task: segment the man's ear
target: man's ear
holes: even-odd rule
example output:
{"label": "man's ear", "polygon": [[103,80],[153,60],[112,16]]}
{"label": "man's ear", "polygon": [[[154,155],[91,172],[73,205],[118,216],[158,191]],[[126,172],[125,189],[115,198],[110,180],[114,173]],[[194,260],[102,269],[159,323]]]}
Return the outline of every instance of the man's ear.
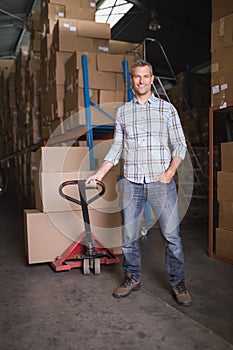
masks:
{"label": "man's ear", "polygon": [[151,78],[151,84],[153,84],[154,80],[154,75],[152,75]]}

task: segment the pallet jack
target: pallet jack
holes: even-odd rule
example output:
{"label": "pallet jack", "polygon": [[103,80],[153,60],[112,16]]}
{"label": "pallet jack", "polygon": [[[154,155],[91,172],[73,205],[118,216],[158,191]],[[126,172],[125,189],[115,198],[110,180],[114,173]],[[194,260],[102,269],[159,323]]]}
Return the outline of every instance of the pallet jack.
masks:
{"label": "pallet jack", "polygon": [[[85,231],[78,241],[73,242],[62,255],[57,257],[51,264],[52,268],[56,271],[63,271],[83,266],[83,274],[90,274],[90,270],[94,270],[94,274],[101,274],[100,264],[110,264],[117,263],[121,260],[115,255],[112,250],[105,247],[95,236],[91,231],[90,219],[89,218],[88,205],[95,201],[105,193],[105,187],[104,183],[100,181],[96,181],[98,187],[86,186],[85,184],[85,180],[70,180],[62,183],[59,187],[59,194],[64,198],[81,206],[85,229]],[[72,185],[77,185],[79,190],[80,200],[69,196],[63,192],[63,188]],[[97,188],[99,191],[99,187],[101,188],[97,195],[87,200],[86,190]]]}

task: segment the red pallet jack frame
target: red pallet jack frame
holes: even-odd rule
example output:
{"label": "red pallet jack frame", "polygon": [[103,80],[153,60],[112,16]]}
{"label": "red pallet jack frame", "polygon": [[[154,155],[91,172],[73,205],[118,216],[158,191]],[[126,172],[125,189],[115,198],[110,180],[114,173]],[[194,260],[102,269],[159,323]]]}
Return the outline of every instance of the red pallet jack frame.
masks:
{"label": "red pallet jack frame", "polygon": [[[97,185],[101,187],[101,191],[91,199],[87,200],[86,194],[86,190],[94,188],[85,185],[85,180],[70,180],[62,183],[59,188],[59,192],[62,197],[81,206],[84,221],[85,231],[78,241],[73,242],[69,248],[60,256],[57,257],[55,261],[51,262],[52,268],[56,271],[61,271],[70,270],[74,268],[83,267],[83,274],[90,274],[90,270],[94,270],[94,274],[100,274],[101,271],[100,264],[112,264],[117,263],[121,260],[114,254],[112,250],[105,247],[95,236],[91,231],[88,209],[88,205],[96,200],[105,193],[105,185],[100,181],[96,181]],[[71,185],[78,185],[80,200],[66,195],[63,191],[63,187]]]}

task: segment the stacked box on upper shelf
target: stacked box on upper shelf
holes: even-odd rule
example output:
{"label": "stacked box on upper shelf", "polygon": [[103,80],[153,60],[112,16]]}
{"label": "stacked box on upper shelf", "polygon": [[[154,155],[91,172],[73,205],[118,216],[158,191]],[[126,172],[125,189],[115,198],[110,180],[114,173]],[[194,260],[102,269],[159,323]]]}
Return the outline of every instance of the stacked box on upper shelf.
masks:
{"label": "stacked box on upper shelf", "polygon": [[216,0],[212,0],[212,13],[211,36],[211,52],[212,56],[211,61],[211,106],[218,106],[222,108],[226,107],[233,102],[233,67],[232,63],[233,49],[233,2],[230,0],[224,0],[220,2]]}

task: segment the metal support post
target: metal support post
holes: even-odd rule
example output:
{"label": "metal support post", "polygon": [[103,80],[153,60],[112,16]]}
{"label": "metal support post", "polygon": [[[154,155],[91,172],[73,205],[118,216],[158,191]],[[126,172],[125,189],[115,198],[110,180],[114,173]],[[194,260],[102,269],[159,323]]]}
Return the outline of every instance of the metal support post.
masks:
{"label": "metal support post", "polygon": [[122,63],[122,68],[124,76],[125,83],[127,91],[127,97],[128,101],[131,101],[133,98],[133,94],[130,84],[130,76],[129,71],[128,62],[127,60],[123,60]]}
{"label": "metal support post", "polygon": [[82,66],[83,72],[84,92],[85,113],[86,119],[86,123],[88,139],[88,143],[90,160],[90,170],[95,170],[94,152],[93,147],[93,132],[91,120],[91,103],[89,93],[89,89],[88,68],[87,57],[84,53],[84,55],[82,55]]}

